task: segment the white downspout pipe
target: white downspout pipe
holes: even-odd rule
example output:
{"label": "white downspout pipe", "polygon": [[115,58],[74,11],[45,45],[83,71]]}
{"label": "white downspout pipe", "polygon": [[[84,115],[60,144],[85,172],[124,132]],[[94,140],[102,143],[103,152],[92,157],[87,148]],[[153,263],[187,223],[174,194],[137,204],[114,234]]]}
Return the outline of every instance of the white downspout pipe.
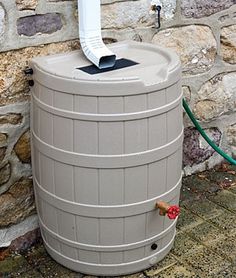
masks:
{"label": "white downspout pipe", "polygon": [[101,9],[100,0],[78,0],[79,24],[79,29],[80,43],[83,51],[87,58],[100,69],[107,68],[114,66],[116,58],[116,55],[107,48],[103,42],[101,34]]}

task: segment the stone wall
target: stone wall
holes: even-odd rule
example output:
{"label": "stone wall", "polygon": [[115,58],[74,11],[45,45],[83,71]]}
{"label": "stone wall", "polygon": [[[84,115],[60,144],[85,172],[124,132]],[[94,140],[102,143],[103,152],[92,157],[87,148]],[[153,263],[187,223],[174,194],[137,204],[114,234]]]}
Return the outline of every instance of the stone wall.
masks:
{"label": "stone wall", "polygon": [[[215,141],[219,145],[230,154],[236,155],[236,26],[236,0],[162,0],[162,29],[156,30],[156,16],[149,14],[150,0],[102,0],[102,20],[103,34],[107,42],[118,41],[126,39],[148,42],[172,48],[180,55],[183,66],[183,91],[186,98],[193,110],[207,132]],[[76,1],[44,0],[0,0],[0,152],[0,247],[8,245],[15,238],[37,227],[37,220],[34,203],[32,185],[30,159],[29,107],[29,87],[23,72],[31,57],[69,51],[79,48],[77,18],[77,6]],[[211,167],[222,160],[202,139],[185,115],[184,172],[188,174]]]}

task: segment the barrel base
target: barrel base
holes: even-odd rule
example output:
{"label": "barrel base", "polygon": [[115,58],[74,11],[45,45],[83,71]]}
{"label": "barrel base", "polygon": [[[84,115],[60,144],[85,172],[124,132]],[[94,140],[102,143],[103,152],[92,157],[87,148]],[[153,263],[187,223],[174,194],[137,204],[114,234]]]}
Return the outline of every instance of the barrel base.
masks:
{"label": "barrel base", "polygon": [[144,270],[149,268],[163,259],[170,251],[173,245],[175,237],[175,233],[171,240],[168,245],[167,245],[162,249],[151,256],[143,258],[143,259],[127,263],[121,264],[92,264],[74,260],[64,256],[55,250],[44,240],[44,244],[47,251],[52,258],[60,264],[74,271],[89,275],[102,276],[115,276],[131,274]]}

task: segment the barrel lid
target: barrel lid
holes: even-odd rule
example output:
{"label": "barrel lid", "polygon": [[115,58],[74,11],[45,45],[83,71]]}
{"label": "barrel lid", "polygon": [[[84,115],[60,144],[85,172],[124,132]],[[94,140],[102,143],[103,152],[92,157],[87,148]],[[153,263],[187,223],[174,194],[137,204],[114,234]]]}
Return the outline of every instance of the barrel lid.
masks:
{"label": "barrel lid", "polygon": [[125,41],[123,42],[115,43],[107,46],[117,55],[117,68],[98,72],[95,67],[88,61],[81,50],[60,54],[42,57],[37,57],[32,60],[31,64],[35,71],[39,70],[42,78],[42,74],[60,77],[66,79],[71,79],[95,85],[101,83],[104,85],[108,82],[119,84],[131,82],[133,84],[139,85],[144,88],[161,83],[170,79],[179,80],[181,71],[179,58],[173,51],[151,44],[134,42],[132,41]]}

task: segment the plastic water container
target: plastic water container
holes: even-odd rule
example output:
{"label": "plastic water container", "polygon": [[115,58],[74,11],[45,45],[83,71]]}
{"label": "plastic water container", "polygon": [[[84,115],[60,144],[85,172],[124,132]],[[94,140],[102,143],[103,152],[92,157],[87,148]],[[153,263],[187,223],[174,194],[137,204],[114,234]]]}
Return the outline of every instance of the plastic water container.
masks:
{"label": "plastic water container", "polygon": [[160,214],[156,206],[157,202],[162,201],[172,205],[178,205],[181,182],[182,162],[182,140],[183,134],[182,111],[181,68],[178,56],[170,51],[150,44],[131,42],[123,42],[109,45],[113,52],[117,55],[118,59],[115,68],[100,71],[90,64],[80,51],[44,57],[39,57],[32,60],[34,86],[32,88],[31,125],[34,187],[41,231],[46,249],[55,260],[72,270],[93,275],[118,275],[132,273],[148,268],[165,257],[174,243],[176,221]]}

